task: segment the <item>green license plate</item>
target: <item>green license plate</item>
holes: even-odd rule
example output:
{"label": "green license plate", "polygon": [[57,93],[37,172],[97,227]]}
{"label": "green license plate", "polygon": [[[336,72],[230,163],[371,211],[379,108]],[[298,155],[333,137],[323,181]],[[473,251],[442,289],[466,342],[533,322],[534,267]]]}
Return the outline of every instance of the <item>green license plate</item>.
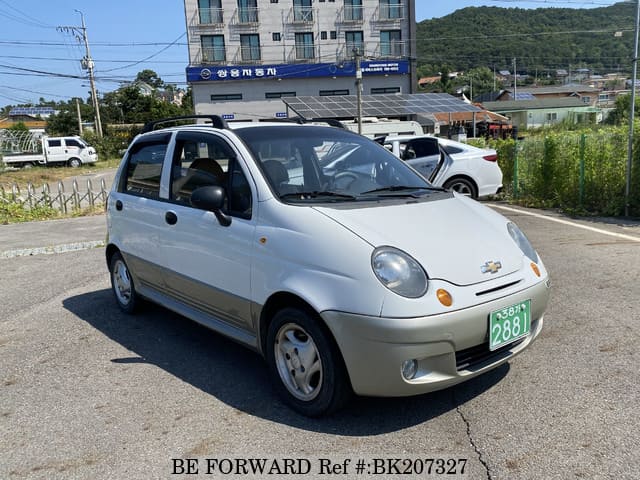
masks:
{"label": "green license plate", "polygon": [[491,311],[489,324],[490,332],[490,350],[492,351],[512,342],[529,334],[531,325],[530,312],[530,300],[526,300],[514,305],[492,312]]}

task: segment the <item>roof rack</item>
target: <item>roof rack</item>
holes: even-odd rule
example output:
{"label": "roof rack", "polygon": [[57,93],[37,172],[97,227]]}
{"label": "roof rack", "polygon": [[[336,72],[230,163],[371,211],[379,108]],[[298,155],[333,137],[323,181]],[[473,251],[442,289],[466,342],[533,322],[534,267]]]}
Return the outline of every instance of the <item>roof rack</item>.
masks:
{"label": "roof rack", "polygon": [[171,117],[146,123],[143,128],[141,133],[145,133],[153,131],[157,125],[188,119],[209,119],[213,128],[223,129],[227,129],[229,128],[227,123],[221,116],[217,115],[189,115],[185,116],[181,116]]}
{"label": "roof rack", "polygon": [[339,128],[346,129],[346,127],[338,120],[334,118],[330,118],[322,117],[312,118],[308,119],[300,117],[291,117],[289,118],[277,118],[267,120],[271,122],[294,123],[299,124],[307,124],[315,122],[321,123],[319,122],[325,123],[331,126]]}
{"label": "roof rack", "polygon": [[309,120],[306,121],[309,122],[324,122],[331,126],[339,128],[346,129],[346,127],[343,123],[338,120],[334,118],[320,117],[316,117],[318,118],[313,118]]}

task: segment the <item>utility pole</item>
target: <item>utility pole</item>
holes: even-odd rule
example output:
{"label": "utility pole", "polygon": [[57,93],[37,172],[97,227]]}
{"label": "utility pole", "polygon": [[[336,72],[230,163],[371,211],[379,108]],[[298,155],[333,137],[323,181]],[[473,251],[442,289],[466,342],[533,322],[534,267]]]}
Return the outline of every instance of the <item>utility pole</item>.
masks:
{"label": "utility pole", "polygon": [[356,70],[356,83],[357,105],[358,134],[362,135],[362,80],[361,59],[361,55],[357,47],[353,47],[353,53],[355,58]]}
{"label": "utility pole", "polygon": [[78,122],[79,134],[81,137],[83,133],[82,124],[81,112],[80,109],[79,100],[80,99],[76,98],[76,104],[77,114]]}
{"label": "utility pole", "polygon": [[88,70],[91,92],[92,101],[95,113],[95,124],[96,132],[99,138],[103,137],[100,115],[98,97],[95,85],[94,70],[94,63],[91,57],[88,39],[84,17],[84,14],[78,10],[74,10],[81,14],[82,27],[72,26],[63,26],[56,28],[60,31],[75,34],[77,40],[83,42],[85,47],[85,56],[81,61],[82,69]]}
{"label": "utility pole", "polygon": [[633,60],[633,71],[631,89],[631,100],[629,126],[628,153],[626,175],[625,198],[625,216],[629,216],[630,212],[631,177],[633,150],[634,125],[637,75],[638,51],[640,24],[640,0],[637,0],[636,15],[635,36]]}
{"label": "utility pole", "polygon": [[514,70],[513,75],[514,83],[513,81],[514,91],[514,100],[517,100],[517,72],[516,63],[516,59],[514,56],[513,61],[513,68]]}

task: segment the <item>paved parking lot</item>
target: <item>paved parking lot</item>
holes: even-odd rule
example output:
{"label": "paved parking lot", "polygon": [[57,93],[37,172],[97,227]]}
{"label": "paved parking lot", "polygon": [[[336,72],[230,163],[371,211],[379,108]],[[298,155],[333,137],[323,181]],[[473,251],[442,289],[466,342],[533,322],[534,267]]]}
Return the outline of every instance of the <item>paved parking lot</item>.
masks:
{"label": "paved parking lot", "polygon": [[[553,220],[497,205],[499,211],[515,220],[530,237],[552,274],[554,289],[543,332],[532,348],[495,372],[448,390],[406,399],[356,398],[344,411],[325,419],[309,420],[288,410],[276,399],[267,379],[266,367],[259,356],[162,308],[151,307],[143,314],[132,318],[121,314],[111,296],[102,247],[62,253],[25,256],[0,255],[2,313],[0,326],[0,479],[187,478],[173,473],[174,459],[239,457],[306,458],[330,457],[335,459],[383,456],[467,459],[468,479],[636,479],[640,470],[640,420],[637,414],[640,381],[638,352],[640,292],[640,225],[571,220],[556,216]],[[104,240],[103,217],[58,222],[57,226],[72,239]],[[0,253],[16,249],[9,239],[21,232],[0,226]],[[40,225],[24,227],[30,240],[38,239]],[[68,237],[50,237],[57,245]],[[339,478],[364,478],[351,474]]]}

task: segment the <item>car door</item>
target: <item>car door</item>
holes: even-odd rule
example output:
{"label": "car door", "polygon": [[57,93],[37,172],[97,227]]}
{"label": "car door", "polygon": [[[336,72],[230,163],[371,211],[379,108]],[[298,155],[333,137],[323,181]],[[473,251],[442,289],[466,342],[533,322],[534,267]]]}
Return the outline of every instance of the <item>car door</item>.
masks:
{"label": "car door", "polygon": [[430,179],[437,167],[441,157],[440,153],[440,149],[437,138],[433,137],[417,138],[406,141],[402,150],[401,158],[423,175],[425,178]]}
{"label": "car door", "polygon": [[59,138],[46,138],[44,144],[45,144],[46,158],[48,163],[62,162],[66,162],[68,157],[65,151],[65,147],[63,143],[63,139]]}
{"label": "car door", "polygon": [[145,296],[152,290],[162,291],[165,285],[164,280],[165,259],[160,249],[162,239],[166,229],[164,214],[167,202],[161,198],[161,178],[164,161],[171,135],[167,133],[156,133],[134,143],[127,153],[119,179],[119,183],[110,195],[109,202],[109,224],[110,234],[118,244],[136,284],[136,288]]}
{"label": "car door", "polygon": [[[253,211],[254,199],[249,179],[229,142],[221,136],[214,133],[183,131],[177,133],[171,167],[171,175],[169,189],[169,201],[165,204],[163,236],[161,250],[167,265],[165,275],[167,292],[182,303],[206,316],[202,322],[220,330],[222,323],[246,330],[251,330],[251,292],[250,275],[255,226]],[[198,188],[212,185],[223,186],[227,192],[224,213],[232,219],[228,227],[221,224],[214,213],[194,208],[190,203],[190,194]],[[229,335],[234,336],[234,332],[226,331]]]}

